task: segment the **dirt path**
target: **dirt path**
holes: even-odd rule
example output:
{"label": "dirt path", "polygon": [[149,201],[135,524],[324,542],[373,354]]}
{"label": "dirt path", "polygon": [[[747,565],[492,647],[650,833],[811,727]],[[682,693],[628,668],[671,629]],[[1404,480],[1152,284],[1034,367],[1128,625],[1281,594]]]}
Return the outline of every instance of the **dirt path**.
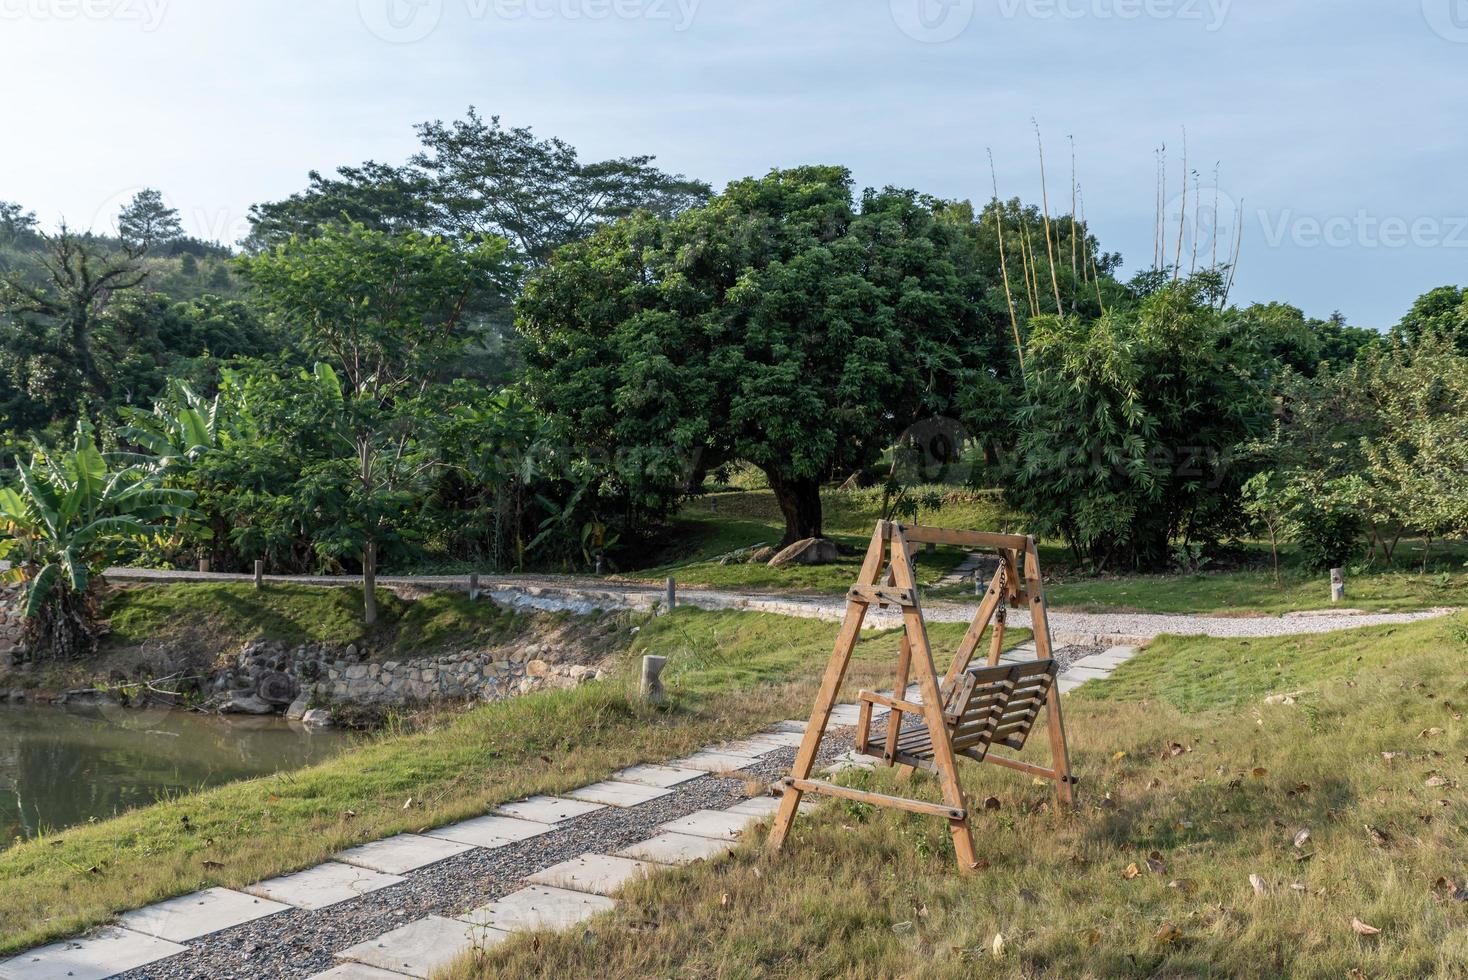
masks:
{"label": "dirt path", "polygon": [[[1107,645],[1145,642],[1161,634],[1254,637],[1308,634],[1379,625],[1401,624],[1448,615],[1455,609],[1438,609],[1407,613],[1355,614],[1324,611],[1274,617],[1230,617],[1169,614],[1050,612],[1050,624],[1057,643]],[[650,609],[666,601],[664,590],[658,586],[581,576],[527,575],[499,576],[481,575],[479,581],[480,592],[503,605],[549,611],[589,612],[595,609]],[[837,621],[845,614],[845,600],[838,596],[690,588],[677,590],[677,603],[712,610],[744,610]],[[183,571],[115,568],[105,574],[111,581],[156,582],[251,581],[251,575]],[[379,576],[379,586],[467,590],[469,577],[463,575]],[[927,619],[938,622],[965,622],[972,618],[977,603],[937,601],[924,605]],[[268,582],[337,586],[358,584],[354,576],[265,576]],[[869,626],[896,626],[900,620],[894,612],[874,610],[868,617]],[[1011,625],[1029,627],[1028,610],[1018,610],[1011,616]]]}

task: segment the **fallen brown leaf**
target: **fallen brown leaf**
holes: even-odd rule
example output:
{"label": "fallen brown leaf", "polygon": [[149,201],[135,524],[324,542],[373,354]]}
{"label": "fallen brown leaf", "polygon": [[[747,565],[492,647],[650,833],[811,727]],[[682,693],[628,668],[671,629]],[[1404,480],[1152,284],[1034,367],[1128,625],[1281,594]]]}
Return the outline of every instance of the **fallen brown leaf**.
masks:
{"label": "fallen brown leaf", "polygon": [[1303,849],[1304,845],[1311,839],[1311,834],[1309,828],[1303,828],[1293,837],[1293,846],[1297,849]]}
{"label": "fallen brown leaf", "polygon": [[1351,921],[1351,925],[1353,929],[1358,935],[1365,936],[1370,936],[1379,934],[1382,931],[1378,928],[1365,923],[1358,918],[1353,917]]}
{"label": "fallen brown leaf", "polygon": [[1002,804],[999,798],[993,796],[989,796],[983,800],[982,806],[985,811],[996,811],[1001,809]]}
{"label": "fallen brown leaf", "polygon": [[1264,767],[1255,767],[1251,772],[1251,776],[1257,779],[1266,777],[1270,772]]}
{"label": "fallen brown leaf", "polygon": [[1265,895],[1270,889],[1268,884],[1259,874],[1250,874],[1248,880],[1256,895]]}
{"label": "fallen brown leaf", "polygon": [[1167,945],[1176,944],[1182,937],[1182,933],[1179,927],[1169,922],[1164,922],[1154,935],[1154,941],[1160,944]]}
{"label": "fallen brown leaf", "polygon": [[1129,863],[1122,873],[1123,877],[1128,880],[1135,879],[1141,874],[1136,863]]}

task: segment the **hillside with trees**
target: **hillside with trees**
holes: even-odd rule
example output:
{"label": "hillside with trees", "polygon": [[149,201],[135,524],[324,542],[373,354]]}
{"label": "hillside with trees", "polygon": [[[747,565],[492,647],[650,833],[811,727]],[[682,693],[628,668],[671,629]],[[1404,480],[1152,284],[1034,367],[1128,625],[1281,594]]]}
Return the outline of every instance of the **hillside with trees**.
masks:
{"label": "hillside with trees", "polygon": [[[936,452],[968,477],[958,490],[998,490],[1023,529],[1066,548],[1077,568],[1092,574],[1202,567],[1214,551],[1246,538],[1292,543],[1315,565],[1392,560],[1403,537],[1439,541],[1468,532],[1467,301],[1460,286],[1425,293],[1388,333],[1312,317],[1284,303],[1232,304],[1230,265],[1155,265],[1128,278],[1083,218],[995,196],[980,207],[903,188],[858,189],[842,166],[807,166],[735,181],[719,192],[640,156],[585,162],[571,145],[470,112],[462,120],[418,126],[420,150],[399,166],[371,161],[309,176],[302,192],[252,208],[252,232],[238,248],[189,239],[159,191],[143,190],[117,216],[115,235],[42,228],[21,204],[0,204],[0,404],[12,572],[35,583],[54,566],[78,592],[110,561],[242,571],[262,557],[272,572],[435,570],[627,570],[653,564],[652,547],[685,500],[755,471],[779,502],[785,544],[823,534],[822,489],[872,486],[900,499],[903,454]],[[67,545],[49,517],[63,503],[29,474],[77,472],[166,494],[170,510],[92,514],[100,522]]]}

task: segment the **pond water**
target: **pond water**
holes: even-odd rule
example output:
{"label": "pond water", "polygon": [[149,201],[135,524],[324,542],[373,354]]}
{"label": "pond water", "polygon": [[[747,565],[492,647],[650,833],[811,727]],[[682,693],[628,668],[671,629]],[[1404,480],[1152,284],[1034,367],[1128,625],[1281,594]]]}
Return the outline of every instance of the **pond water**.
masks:
{"label": "pond water", "polygon": [[294,769],[328,758],[352,745],[349,734],[328,730],[312,733],[277,718],[228,719],[176,710],[126,709],[115,706],[68,707],[0,705],[0,850],[43,831],[49,833],[94,818],[101,819],[178,794],[245,778]]}

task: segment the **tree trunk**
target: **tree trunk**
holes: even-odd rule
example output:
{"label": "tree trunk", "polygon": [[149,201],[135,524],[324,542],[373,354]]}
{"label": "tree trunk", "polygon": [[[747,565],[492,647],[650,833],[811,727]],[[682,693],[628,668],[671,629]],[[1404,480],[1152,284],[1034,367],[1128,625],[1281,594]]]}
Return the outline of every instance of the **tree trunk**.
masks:
{"label": "tree trunk", "polygon": [[364,543],[362,559],[362,572],[364,595],[364,623],[369,626],[374,625],[377,620],[378,611],[375,593],[377,553],[375,541],[370,539]]}
{"label": "tree trunk", "polygon": [[786,524],[784,537],[781,542],[782,547],[807,538],[822,537],[822,518],[819,481],[811,478],[788,479],[771,470],[764,470],[779,505]]}

